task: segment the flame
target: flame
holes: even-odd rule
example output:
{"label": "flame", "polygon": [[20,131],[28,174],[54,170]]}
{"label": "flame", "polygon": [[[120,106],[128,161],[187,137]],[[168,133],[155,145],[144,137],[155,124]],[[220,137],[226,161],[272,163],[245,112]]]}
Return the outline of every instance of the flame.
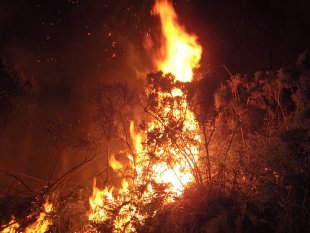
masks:
{"label": "flame", "polygon": [[106,201],[108,203],[114,200],[113,193],[112,195],[113,189],[113,187],[109,189],[109,188],[106,187],[105,189],[101,190],[96,186],[96,179],[94,179],[93,184],[93,191],[92,195],[89,199],[89,203],[91,208],[90,214],[89,212],[88,218],[90,221],[97,222],[105,221],[108,217],[108,212],[104,207]]}
{"label": "flame", "polygon": [[[52,221],[49,219],[47,215],[52,212],[53,205],[47,199],[43,205],[43,211],[41,211],[38,217],[35,222],[28,226],[23,232],[28,233],[44,233],[48,231],[50,225],[52,225]],[[9,223],[6,228],[4,228],[2,232],[5,233],[12,233],[19,232],[20,224],[16,221],[14,216],[13,215]],[[28,218],[30,217],[29,215]]]}
{"label": "flame", "polygon": [[[199,63],[201,58],[202,48],[197,42],[197,37],[187,33],[184,27],[179,24],[177,15],[171,3],[166,0],[156,0],[153,10],[155,14],[160,17],[161,25],[163,36],[162,40],[163,44],[161,49],[164,56],[155,61],[157,68],[165,73],[172,73],[175,77],[174,81],[189,82],[193,79],[193,70],[199,67]],[[186,151],[181,153],[173,148],[160,148],[157,152],[160,156],[165,156],[167,150],[172,156],[175,163],[169,165],[168,163],[158,164],[154,170],[160,175],[155,178],[156,182],[162,182],[171,184],[171,189],[169,190],[179,196],[183,192],[184,188],[188,183],[192,182],[194,178],[191,169],[187,169],[194,166],[198,159],[197,156],[199,149],[196,145],[186,145]],[[164,99],[171,94],[173,97],[181,97],[182,101],[181,105],[175,104],[178,106],[173,106],[173,115],[178,119],[184,117],[184,126],[183,131],[195,131],[199,128],[193,112],[189,110],[185,95],[180,88],[174,88],[171,93],[159,93],[159,103],[164,102]],[[161,127],[161,124],[165,125],[165,122],[151,122],[149,125],[149,129],[156,127]],[[163,108],[163,113],[166,115],[172,111],[171,106]],[[189,160],[186,158],[189,154],[193,155],[193,158]],[[200,140],[199,135],[195,136],[195,140]]]}
{"label": "flame", "polygon": [[157,68],[165,73],[171,73],[176,76],[176,80],[184,82],[190,82],[193,77],[193,69],[199,67],[199,63],[201,56],[202,51],[202,47],[197,43],[197,37],[194,35],[190,35],[185,31],[184,27],[179,24],[177,15],[172,5],[166,0],[156,0],[153,10],[156,15],[159,15],[160,19],[163,36],[163,43],[162,52],[164,55],[164,59],[156,59]]}
{"label": "flame", "polygon": [[18,230],[20,226],[20,224],[16,221],[14,216],[12,216],[10,221],[7,225],[2,231],[2,233],[13,233],[18,232]]}
{"label": "flame", "polygon": [[[141,142],[142,140],[142,136],[140,133],[136,133],[134,129],[134,124],[133,120],[130,124],[131,139],[132,138],[136,147],[136,164],[137,180],[143,183],[143,176],[148,168],[152,171],[148,174],[150,179],[154,180],[157,184],[168,184],[167,193],[170,193],[174,196],[180,196],[183,191],[185,186],[189,183],[193,181],[193,176],[189,169],[187,169],[188,163],[182,155],[176,152],[171,148],[161,148],[157,151],[157,155],[163,159],[153,164],[149,164],[149,159],[143,149]],[[169,152],[173,154],[175,162],[172,167],[166,162],[164,158],[166,156],[166,150],[170,150]],[[153,121],[149,123],[149,129],[158,126],[158,122]],[[165,201],[169,202],[174,199],[170,198]]]}
{"label": "flame", "polygon": [[[91,208],[88,214],[88,220],[96,224],[108,222],[110,224],[112,221],[113,232],[134,232],[134,228],[132,225],[131,220],[134,216],[139,219],[143,219],[143,216],[138,212],[137,207],[133,204],[132,199],[138,198],[135,196],[131,196],[129,190],[129,182],[125,179],[122,180],[121,188],[111,187],[110,188],[106,187],[103,189],[99,189],[96,184],[96,179],[94,179],[92,196],[89,199],[89,203]],[[119,211],[115,216],[115,210]],[[119,190],[116,192],[117,188]]]}
{"label": "flame", "polygon": [[109,161],[109,165],[111,166],[113,170],[118,170],[122,168],[123,167],[121,163],[117,160],[116,161],[115,157],[113,153],[110,157]]}
{"label": "flame", "polygon": [[[195,164],[198,160],[199,146],[183,140],[183,150],[173,146],[173,142],[168,142],[162,147],[156,148],[154,152],[159,159],[154,162],[154,160],[143,142],[147,139],[147,132],[159,127],[163,135],[164,129],[169,124],[168,119],[161,122],[154,120],[148,121],[146,132],[139,132],[135,127],[134,121],[130,121],[129,130],[132,147],[128,156],[130,163],[131,174],[130,178],[126,177],[122,179],[121,187],[112,186],[101,189],[97,187],[95,179],[94,181],[92,194],[89,199],[90,210],[88,214],[89,221],[96,223],[105,223],[112,224],[112,232],[134,232],[136,231],[132,223],[133,219],[141,223],[150,216],[143,212],[143,208],[139,209],[139,206],[145,206],[151,203],[152,198],[156,195],[156,184],[164,184],[166,188],[165,191],[168,195],[164,201],[166,203],[173,201],[174,197],[182,195],[185,188],[188,184],[194,181],[195,177],[193,171]],[[201,47],[197,42],[197,36],[186,33],[185,29],[178,23],[177,16],[171,4],[166,0],[156,0],[153,10],[160,18],[163,35],[162,58],[156,58],[156,67],[166,73],[170,73],[175,76],[174,85],[177,81],[184,82],[190,82],[193,78],[193,69],[198,68],[202,51]],[[163,111],[163,115],[167,115],[172,112],[175,118],[184,121],[183,132],[186,136],[190,131],[193,135],[192,140],[200,141],[200,136],[196,133],[199,128],[193,112],[189,110],[186,96],[181,89],[175,88],[169,93],[162,92],[158,93],[160,111]],[[109,159],[109,163],[113,170],[128,170],[112,155]],[[164,105],[164,99],[171,96],[174,98],[173,106]],[[181,134],[181,139],[184,139]]]}
{"label": "flame", "polygon": [[52,225],[52,221],[46,216],[52,211],[53,206],[52,203],[49,203],[48,198],[43,205],[44,211],[41,212],[38,217],[37,220],[25,229],[25,233],[44,233],[48,231],[50,225]]}
{"label": "flame", "polygon": [[135,131],[134,121],[131,121],[130,124],[130,135],[133,140],[134,140],[134,144],[135,150],[138,155],[142,153],[143,152],[142,141],[142,136],[141,134],[137,134]]}

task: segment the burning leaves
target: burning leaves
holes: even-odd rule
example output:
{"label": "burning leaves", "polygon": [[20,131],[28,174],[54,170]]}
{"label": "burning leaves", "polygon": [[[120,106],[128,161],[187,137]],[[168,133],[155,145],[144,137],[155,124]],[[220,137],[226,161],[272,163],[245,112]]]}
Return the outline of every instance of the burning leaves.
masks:
{"label": "burning leaves", "polygon": [[[145,110],[154,118],[144,125],[148,126],[146,144],[147,144],[149,153],[154,154],[158,159],[159,163],[165,163],[162,180],[171,184],[173,193],[181,194],[187,184],[195,180],[195,168],[198,161],[199,148],[200,140],[198,128],[198,124],[195,120],[193,113],[190,110],[186,98],[186,89],[170,75],[166,75],[162,77],[161,73],[148,75],[149,97],[148,108]],[[169,80],[170,90],[164,90],[160,88],[153,88],[160,86],[158,83],[161,78]],[[158,178],[156,178],[159,183],[160,181]]]}
{"label": "burning leaves", "polygon": [[[93,193],[89,200],[91,208],[88,217],[91,222],[96,226],[96,229],[105,229],[114,232],[135,232],[137,227],[143,224],[146,218],[154,215],[156,210],[155,206],[164,202],[167,194],[161,185],[158,185],[153,181],[152,172],[148,169],[149,161],[146,154],[142,152],[141,142],[142,136],[135,133],[134,125],[131,121],[130,128],[130,134],[131,134],[134,153],[133,155],[128,155],[128,159],[130,160],[130,166],[126,168],[124,166],[122,171],[116,169],[116,171],[123,175],[121,187],[117,187],[113,186],[102,189],[98,188],[94,180]],[[119,168],[120,163],[112,155],[111,157],[110,164],[112,168]]]}
{"label": "burning leaves", "polygon": [[35,219],[36,220],[26,227],[21,229],[21,225],[18,223],[14,216],[13,215],[9,223],[4,228],[2,231],[4,233],[11,233],[20,232],[23,230],[22,232],[29,233],[43,233],[47,232],[47,231],[52,224],[52,220],[49,218],[49,214],[52,212],[53,208],[52,202],[51,204],[47,198],[45,202],[43,205],[43,209],[36,218],[34,215],[37,213],[33,212],[27,216],[27,218],[30,222],[34,217]]}
{"label": "burning leaves", "polygon": [[[103,137],[107,142],[106,156],[107,160],[107,179],[103,182],[104,188],[98,188],[96,179],[94,180],[92,193],[89,199],[90,210],[87,214],[90,222],[97,230],[107,232],[135,232],[150,218],[154,216],[161,205],[173,202],[175,198],[181,196],[186,186],[193,182],[200,182],[199,171],[199,162],[200,140],[198,124],[187,102],[185,83],[193,80],[193,69],[198,68],[202,50],[197,41],[196,36],[188,34],[182,26],[178,23],[176,14],[172,6],[167,0],[155,1],[154,13],[160,17],[163,36],[163,44],[161,50],[162,58],[155,58],[157,68],[163,72],[150,74],[147,81],[146,98],[144,109],[147,117],[140,127],[140,132],[136,128],[133,121],[126,121],[122,115],[122,109],[132,103],[132,97],[124,85],[116,85],[98,89],[95,95],[99,115],[97,119],[100,123]],[[124,140],[127,147],[126,152],[121,151],[127,155],[128,165],[118,160],[116,154],[110,153],[109,144],[112,138],[120,137],[122,130],[125,135]],[[48,202],[44,206],[44,211],[40,213],[36,221],[27,228],[26,232],[46,232],[51,223],[46,216],[52,210]],[[108,172],[110,168],[117,174],[120,182],[111,182]],[[122,128],[118,125],[120,121]],[[120,119],[118,123],[115,119]]]}
{"label": "burning leaves", "polygon": [[44,211],[43,209],[42,213],[41,211],[36,221],[25,229],[25,233],[45,233],[49,228],[51,224],[52,226],[52,222],[47,216],[52,210],[53,205],[50,203],[49,203],[48,199],[47,199],[43,206]]}
{"label": "burning leaves", "polygon": [[89,200],[91,208],[88,217],[97,229],[103,229],[115,232],[134,232],[149,218],[156,214],[157,208],[162,204],[168,204],[181,195],[188,184],[200,180],[198,168],[198,158],[200,147],[200,139],[198,129],[198,125],[187,103],[185,86],[179,82],[170,74],[155,73],[148,76],[147,100],[145,109],[149,117],[139,126],[143,131],[137,131],[133,121],[130,122],[129,127],[130,138],[129,143],[130,149],[127,155],[129,163],[126,165],[119,162],[113,154],[110,156],[109,165],[122,179],[120,187],[114,186],[106,187],[103,189],[98,188],[95,181],[93,188],[93,193]]}
{"label": "burning leaves", "polygon": [[7,225],[2,231],[2,233],[13,233],[18,232],[18,230],[20,226],[20,224],[16,221],[14,216],[13,215],[10,221]]}
{"label": "burning leaves", "polygon": [[148,218],[155,214],[157,208],[151,208],[152,212],[143,210],[158,203],[169,203],[182,194],[186,186],[195,180],[199,182],[198,158],[200,143],[199,128],[194,116],[187,103],[186,91],[182,82],[190,82],[193,77],[193,69],[198,67],[201,54],[201,47],[197,44],[195,36],[187,34],[183,28],[178,24],[176,14],[169,1],[155,1],[154,12],[160,16],[163,34],[163,45],[162,50],[164,57],[160,60],[156,59],[156,64],[160,70],[168,74],[158,73],[148,75],[148,87],[146,91],[147,97],[145,111],[149,116],[147,120],[142,123],[143,134],[135,131],[133,122],[130,123],[130,153],[128,153],[129,167],[125,168],[112,154],[109,160],[109,164],[115,171],[128,170],[130,175],[126,176],[123,172],[122,188],[113,187],[100,190],[94,181],[93,193],[89,201],[91,208],[89,215],[89,220],[94,223],[104,223],[110,226],[113,232],[129,232],[136,231],[137,225],[142,224]]}
{"label": "burning leaves", "polygon": [[88,215],[88,219],[98,228],[102,230],[104,229],[113,232],[130,232],[134,231],[134,222],[139,222],[139,220],[143,220],[143,216],[139,212],[137,205],[140,197],[129,191],[128,187],[129,183],[125,180],[122,181],[122,187],[118,189],[114,187],[107,187],[101,190],[96,186],[96,180],[94,180],[93,193],[89,200],[89,202],[91,209]]}
{"label": "burning leaves", "polygon": [[[304,216],[308,214],[306,204],[310,201],[307,197],[307,187],[303,182],[308,180],[309,168],[307,154],[308,128],[299,129],[303,126],[295,113],[310,109],[303,99],[307,96],[297,84],[290,82],[283,70],[277,74],[259,75],[251,80],[231,75],[230,80],[214,93],[215,102],[211,101],[201,107],[196,102],[194,115],[188,87],[196,85],[187,83],[193,79],[193,70],[199,66],[201,47],[197,44],[195,36],[187,34],[183,27],[178,24],[176,14],[168,1],[163,0],[155,2],[154,11],[161,19],[163,38],[162,57],[154,59],[160,72],[150,73],[147,77],[147,86],[141,98],[122,84],[117,84],[102,86],[95,92],[95,99],[99,136],[88,142],[100,150],[107,149],[102,154],[86,160],[56,180],[48,189],[63,182],[83,165],[103,156],[106,160],[101,170],[93,175],[94,179],[92,194],[77,191],[68,194],[59,205],[63,204],[66,210],[58,212],[57,220],[64,220],[63,229],[50,216],[54,208],[47,197],[45,205],[32,209],[23,222],[12,217],[2,228],[3,232],[96,232],[196,232],[221,231],[223,224],[223,232],[239,232],[253,223],[255,232],[258,225],[274,230],[273,220],[280,219],[277,232],[291,232],[295,226],[289,226],[281,230],[282,224],[295,218],[296,211],[301,211]],[[269,124],[257,124],[263,129],[258,131],[249,128],[259,118]],[[215,113],[212,119],[207,114],[199,119],[199,114],[212,107]],[[145,115],[133,116],[136,112],[130,108],[139,104]],[[71,204],[72,210],[80,213],[78,221],[68,210]],[[247,204],[259,207],[249,213]],[[285,132],[280,128],[284,122],[286,126]],[[160,231],[162,225],[166,225],[166,231]],[[274,219],[266,221],[265,216],[270,216]],[[192,93],[192,100],[199,97]],[[253,115],[255,108],[260,115]],[[291,120],[295,120],[298,124],[294,126]],[[88,197],[82,197],[77,193],[82,193]],[[233,205],[237,207],[231,212]],[[138,128],[136,122],[141,122]]]}

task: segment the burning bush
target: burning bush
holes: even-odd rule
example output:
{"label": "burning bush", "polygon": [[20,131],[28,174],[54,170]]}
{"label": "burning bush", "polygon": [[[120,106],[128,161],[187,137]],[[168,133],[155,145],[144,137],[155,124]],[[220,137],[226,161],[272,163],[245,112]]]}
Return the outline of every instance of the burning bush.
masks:
{"label": "burning bush", "polygon": [[[153,60],[159,71],[147,74],[145,90],[133,90],[125,83],[103,84],[93,92],[95,134],[78,140],[92,156],[85,156],[84,160],[54,180],[40,181],[44,188],[38,192],[29,187],[20,174],[5,173],[19,182],[36,198],[27,213],[6,217],[8,223],[2,223],[1,232],[139,232],[143,233],[162,232],[303,232],[309,228],[309,216],[310,202],[308,197],[310,168],[309,159],[309,84],[306,80],[309,76],[305,54],[298,59],[298,69],[281,69],[276,72],[258,72],[251,78],[237,74],[223,78],[221,84],[213,86],[209,93],[206,79],[211,79],[212,75],[194,78],[195,70],[199,65],[202,50],[196,36],[188,34],[184,27],[180,25],[172,5],[167,0],[155,1],[153,13],[159,16],[161,23],[163,44],[160,55]],[[95,160],[98,168],[85,184],[69,186],[69,178]],[[94,183],[89,190],[90,179]]]}

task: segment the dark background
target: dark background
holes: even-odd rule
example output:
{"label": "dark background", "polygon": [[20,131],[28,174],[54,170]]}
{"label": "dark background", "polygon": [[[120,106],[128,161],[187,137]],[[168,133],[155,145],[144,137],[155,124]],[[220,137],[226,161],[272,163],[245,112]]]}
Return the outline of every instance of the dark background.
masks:
{"label": "dark background", "polygon": [[[130,56],[125,45],[131,42],[137,55],[141,53],[141,41],[146,32],[152,32],[157,22],[150,14],[153,1],[148,0],[132,1],[118,0],[114,1],[57,0],[41,1],[17,0],[7,1],[0,2],[0,29],[1,33],[0,44],[1,55],[16,63],[21,63],[21,58],[27,58],[28,62],[33,64],[36,60],[38,68],[46,67],[56,63],[58,68],[65,63],[67,67],[78,65],[85,70],[94,69],[101,65],[101,70],[106,70],[105,63],[117,63],[118,68],[124,56]],[[174,3],[181,22],[186,26],[187,30],[198,35],[205,52],[205,62],[216,65],[225,63],[237,72],[252,72],[258,69],[269,69],[271,65],[275,68],[293,63],[298,55],[309,47],[310,35],[310,1],[268,0],[255,1],[237,0],[233,1],[223,0],[216,1],[188,0],[181,0]],[[110,62],[112,54],[116,52],[116,62]],[[118,42],[112,49],[111,46],[113,41]]]}
{"label": "dark background", "polygon": [[[84,156],[72,148],[64,135],[70,126],[73,134],[87,135],[92,132],[90,122],[92,118],[90,103],[87,98],[92,89],[101,82],[122,80],[138,86],[148,72],[153,70],[150,51],[146,50],[144,46],[146,35],[150,35],[156,42],[159,25],[158,19],[150,15],[153,1],[147,0],[133,1],[117,0],[113,1],[95,0],[1,0],[0,5],[0,55],[3,64],[12,68],[25,77],[34,80],[36,91],[27,97],[15,97],[10,112],[0,112],[6,115],[5,127],[0,136],[0,169],[11,170],[42,177],[50,176],[55,164],[62,157],[58,171],[60,175]],[[225,0],[181,0],[173,2],[181,23],[191,32],[196,34],[203,49],[202,70],[220,70],[223,63],[234,73],[247,73],[251,75],[258,70],[267,70],[294,65],[299,54],[310,47],[310,3],[306,0],[295,1],[283,0],[258,0],[254,1],[238,0],[233,1]],[[61,122],[65,127],[47,132],[46,127],[47,121]]]}

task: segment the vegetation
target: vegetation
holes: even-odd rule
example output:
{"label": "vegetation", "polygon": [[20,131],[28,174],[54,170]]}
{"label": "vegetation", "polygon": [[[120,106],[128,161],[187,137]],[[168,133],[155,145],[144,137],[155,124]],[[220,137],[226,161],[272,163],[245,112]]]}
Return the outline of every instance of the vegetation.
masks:
{"label": "vegetation", "polygon": [[[209,85],[213,77],[209,75],[188,88],[189,92],[188,97],[199,123],[204,139],[202,143],[205,149],[202,154],[208,159],[200,165],[200,173],[206,175],[203,183],[196,183],[187,188],[181,199],[170,205],[163,206],[154,218],[149,221],[140,232],[306,232],[310,229],[309,220],[310,199],[308,194],[310,181],[309,146],[309,90],[310,55],[305,52],[298,59],[296,68],[283,68],[275,72],[257,72],[252,78],[238,74],[230,76],[228,80],[215,85]],[[210,99],[210,90],[214,97]]]}
{"label": "vegetation", "polygon": [[[93,95],[92,102],[96,113],[94,117],[98,132],[94,137],[81,140],[89,149],[95,150],[99,144],[106,149],[104,153],[92,155],[54,181],[48,183],[30,199],[36,203],[22,214],[19,207],[1,214],[6,221],[13,213],[18,221],[39,209],[46,196],[50,196],[54,204],[53,211],[49,216],[55,224],[49,229],[53,232],[93,231],[109,232],[114,230],[110,222],[90,226],[85,216],[89,208],[87,200],[90,195],[89,184],[79,185],[61,192],[65,188],[61,184],[82,167],[101,156],[105,158],[103,165],[93,174],[103,186],[118,183],[124,176],[133,181],[138,174],[136,170],[127,168],[129,162],[124,152],[131,153],[135,162],[137,156],[129,127],[131,121],[139,110],[139,116],[144,119],[135,119],[146,134],[144,159],[150,166],[160,161],[172,166],[182,159],[173,160],[174,152],[162,157],[158,156],[158,147],[163,146],[179,152],[185,159],[189,169],[194,177],[194,182],[186,187],[184,194],[179,197],[174,197],[174,202],[164,202],[167,197],[165,185],[155,185],[153,179],[149,178],[152,170],[146,170],[143,174],[144,186],[140,183],[127,194],[130,198],[126,198],[122,204],[110,210],[111,221],[115,220],[123,206],[139,207],[136,213],[148,215],[143,224],[134,215],[129,219],[138,233],[173,232],[196,233],[245,232],[307,232],[310,228],[310,200],[309,196],[310,182],[309,136],[310,94],[310,55],[306,52],[298,57],[296,68],[283,68],[277,71],[258,72],[252,77],[239,74],[221,78],[216,74],[209,74],[193,83],[182,83],[175,81],[172,75],[164,75],[160,72],[149,74],[147,78],[148,85],[146,94],[130,90],[127,85],[118,83],[98,87]],[[21,86],[1,67],[1,75],[8,84],[6,89],[0,89],[0,99],[5,105],[1,111],[7,113],[7,106],[11,106],[9,93],[8,88]],[[187,110],[193,112],[197,123],[197,128],[187,129],[184,123]],[[142,202],[148,182],[154,185],[156,194],[146,202]],[[123,164],[123,171],[112,169],[109,160],[112,154]],[[188,144],[199,148],[199,159],[195,159]],[[175,88],[180,89],[185,96],[176,96],[171,94]],[[170,113],[178,108],[183,109],[177,117]],[[149,121],[157,122],[154,127],[147,127]],[[33,218],[22,222],[23,228]],[[7,198],[2,201],[2,206],[9,208],[5,203]],[[16,179],[23,183],[23,179],[15,175]],[[183,104],[186,99],[188,105],[184,108]],[[162,97],[159,92],[168,94]]]}

